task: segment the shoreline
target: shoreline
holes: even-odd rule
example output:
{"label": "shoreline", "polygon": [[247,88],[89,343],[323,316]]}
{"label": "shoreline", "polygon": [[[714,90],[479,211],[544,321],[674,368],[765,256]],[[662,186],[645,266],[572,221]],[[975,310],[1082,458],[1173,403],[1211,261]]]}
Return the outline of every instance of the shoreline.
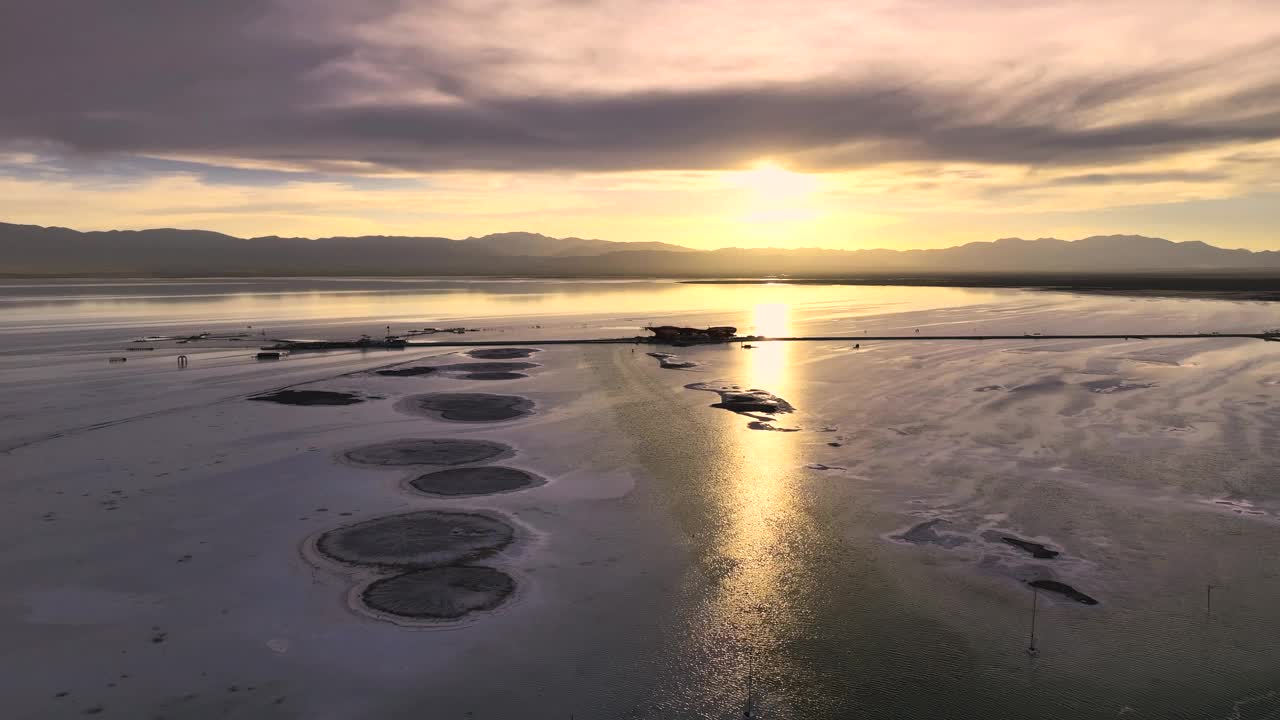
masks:
{"label": "shoreline", "polygon": [[1280,302],[1280,276],[1270,274],[1186,273],[1152,274],[1067,274],[956,273],[950,274],[885,275],[822,278],[814,277],[735,279],[696,279],[678,280],[681,284],[702,285],[786,285],[977,288],[982,289],[1012,289],[1135,297],[1141,297]]}

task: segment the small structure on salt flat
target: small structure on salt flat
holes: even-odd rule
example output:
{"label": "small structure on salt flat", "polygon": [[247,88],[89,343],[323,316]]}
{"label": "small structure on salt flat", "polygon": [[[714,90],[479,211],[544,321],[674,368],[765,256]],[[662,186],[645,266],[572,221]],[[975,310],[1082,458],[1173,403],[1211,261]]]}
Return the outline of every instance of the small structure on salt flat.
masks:
{"label": "small structure on salt flat", "polygon": [[677,344],[713,343],[728,342],[736,338],[737,328],[729,326],[716,326],[703,329],[665,325],[663,326],[651,326],[644,328],[653,333],[655,342]]}

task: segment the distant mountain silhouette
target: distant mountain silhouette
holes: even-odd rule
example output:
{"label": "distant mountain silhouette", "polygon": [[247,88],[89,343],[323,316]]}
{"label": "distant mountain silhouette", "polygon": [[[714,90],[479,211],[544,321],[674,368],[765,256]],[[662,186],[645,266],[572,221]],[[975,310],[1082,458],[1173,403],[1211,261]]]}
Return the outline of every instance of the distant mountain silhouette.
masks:
{"label": "distant mountain silhouette", "polygon": [[166,229],[135,231],[79,232],[64,228],[0,223],[0,274],[15,276],[95,275],[390,275],[394,276],[465,275],[740,277],[770,275],[821,277],[894,273],[940,274],[957,273],[1087,273],[1280,271],[1280,252],[1220,248],[1200,242],[1177,242],[1136,235],[1095,236],[1074,241],[1045,238],[1034,240],[1011,238],[932,250],[727,249],[700,251],[660,242],[627,243],[513,232],[457,240],[440,237],[363,236],[314,239],[270,237],[243,239],[209,231]]}
{"label": "distant mountain silhouette", "polygon": [[625,243],[573,237],[565,238],[555,238],[535,233],[521,232],[506,232],[477,237],[470,237],[462,241],[477,247],[483,247],[495,255],[510,256],[597,256],[621,250],[640,251],[693,252],[690,248],[659,242],[635,242]]}

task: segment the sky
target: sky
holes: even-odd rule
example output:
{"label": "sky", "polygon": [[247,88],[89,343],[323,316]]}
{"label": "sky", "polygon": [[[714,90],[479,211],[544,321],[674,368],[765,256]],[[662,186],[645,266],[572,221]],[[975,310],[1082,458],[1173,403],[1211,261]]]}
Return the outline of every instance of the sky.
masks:
{"label": "sky", "polygon": [[2,0],[0,18],[0,221],[94,229],[203,228],[243,236],[425,235],[458,237],[516,230],[624,241],[665,241],[696,247],[940,247],[993,238],[1141,234],[1255,249],[1280,249],[1280,3],[1275,0],[696,0],[110,0]]}

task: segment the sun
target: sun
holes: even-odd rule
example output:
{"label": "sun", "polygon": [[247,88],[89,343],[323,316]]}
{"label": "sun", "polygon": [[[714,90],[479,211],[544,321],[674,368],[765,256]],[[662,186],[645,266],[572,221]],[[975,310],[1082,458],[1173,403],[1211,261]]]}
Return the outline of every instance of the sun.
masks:
{"label": "sun", "polygon": [[734,172],[731,183],[745,192],[744,201],[747,205],[747,212],[744,219],[751,223],[777,223],[812,219],[815,215],[811,197],[818,188],[818,180],[815,176],[791,171],[771,161],[760,161],[748,170]]}
{"label": "sun", "polygon": [[816,189],[817,181],[813,176],[791,171],[771,161],[760,161],[752,169],[737,173],[737,183],[743,187],[763,196],[775,199],[795,199],[809,195]]}

